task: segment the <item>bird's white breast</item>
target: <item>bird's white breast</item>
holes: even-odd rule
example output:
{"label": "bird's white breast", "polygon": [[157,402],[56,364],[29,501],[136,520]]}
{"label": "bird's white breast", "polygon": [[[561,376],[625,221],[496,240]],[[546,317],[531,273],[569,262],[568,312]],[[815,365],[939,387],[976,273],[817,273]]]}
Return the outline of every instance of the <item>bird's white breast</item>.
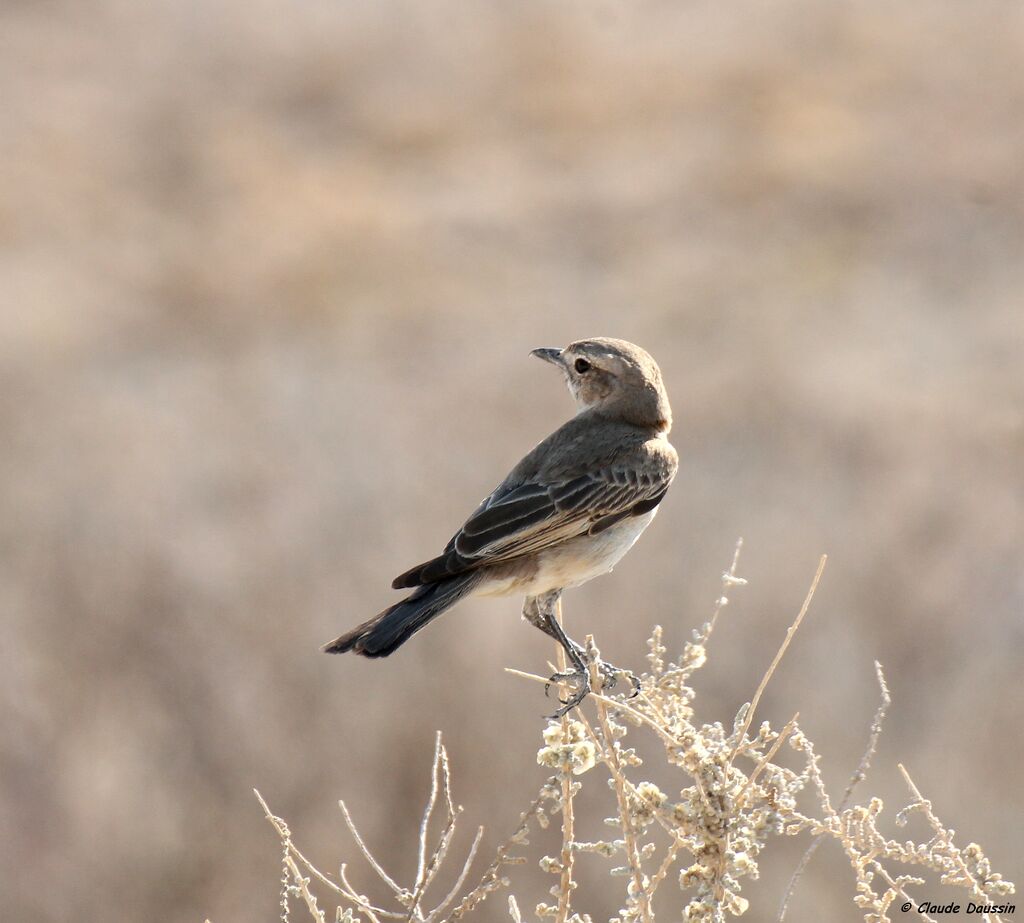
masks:
{"label": "bird's white breast", "polygon": [[656,509],[637,517],[631,517],[595,535],[584,535],[567,541],[554,548],[547,549],[539,555],[537,572],[529,586],[522,590],[528,595],[535,595],[555,589],[579,586],[595,577],[609,572],[633,545],[657,513]]}

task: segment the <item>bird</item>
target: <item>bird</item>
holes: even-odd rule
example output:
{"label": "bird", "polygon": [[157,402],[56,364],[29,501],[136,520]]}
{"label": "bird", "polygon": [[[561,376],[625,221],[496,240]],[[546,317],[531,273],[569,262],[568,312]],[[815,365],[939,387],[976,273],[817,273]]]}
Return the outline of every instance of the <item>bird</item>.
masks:
{"label": "bird", "polygon": [[[671,408],[658,365],[645,350],[620,338],[598,337],[578,340],[563,348],[539,347],[530,353],[559,369],[576,404],[576,414],[530,451],[477,507],[439,555],[400,574],[392,583],[393,589],[413,589],[409,596],[322,647],[328,653],[352,652],[370,658],[387,657],[432,620],[468,596],[524,595],[523,617],[562,645],[574,670],[555,674],[548,682],[565,682],[576,687],[553,717],[561,716],[580,703],[592,689],[585,650],[565,634],[559,619],[561,593],[610,571],[651,523],[677,472],[678,455],[668,440],[672,422]],[[620,670],[607,663],[597,664],[611,684]],[[636,694],[639,681],[629,673]]]}

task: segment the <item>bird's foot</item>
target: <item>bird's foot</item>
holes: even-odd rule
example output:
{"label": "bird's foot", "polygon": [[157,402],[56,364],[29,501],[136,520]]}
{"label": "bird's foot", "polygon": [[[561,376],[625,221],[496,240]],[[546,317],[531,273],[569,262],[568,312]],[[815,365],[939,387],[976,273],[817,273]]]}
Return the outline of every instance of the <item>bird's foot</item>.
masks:
{"label": "bird's foot", "polygon": [[626,677],[632,687],[632,691],[626,698],[633,698],[637,696],[642,688],[639,678],[629,670],[622,669],[611,663],[598,659],[597,667],[602,677],[602,687],[611,689],[616,686],[620,677]]}
{"label": "bird's foot", "polygon": [[[557,718],[562,716],[574,707],[578,706],[592,690],[590,670],[578,669],[552,674],[545,685],[545,696],[549,695],[551,686],[555,684],[567,683],[579,687],[568,699],[560,699],[563,707],[550,717]],[[630,699],[636,697],[642,688],[639,678],[630,671],[619,668],[608,662],[598,659],[596,665],[602,681],[601,688],[613,689],[621,675],[627,677],[632,687],[632,691],[626,698]],[[585,652],[580,650],[581,659],[586,660]]]}
{"label": "bird's foot", "polygon": [[640,679],[629,670],[622,669],[611,663],[602,659],[595,646],[591,649],[585,649],[577,645],[576,650],[581,661],[587,663],[595,663],[602,679],[601,688],[611,689],[616,686],[620,677],[625,676],[629,681],[632,687],[632,692],[626,697],[631,699],[639,694],[641,687]]}
{"label": "bird's foot", "polygon": [[568,698],[559,700],[563,706],[547,717],[551,719],[557,719],[562,717],[571,710],[579,705],[592,690],[589,670],[582,669],[571,671],[554,673],[545,684],[545,695],[548,695],[551,685],[565,683],[579,687]]}

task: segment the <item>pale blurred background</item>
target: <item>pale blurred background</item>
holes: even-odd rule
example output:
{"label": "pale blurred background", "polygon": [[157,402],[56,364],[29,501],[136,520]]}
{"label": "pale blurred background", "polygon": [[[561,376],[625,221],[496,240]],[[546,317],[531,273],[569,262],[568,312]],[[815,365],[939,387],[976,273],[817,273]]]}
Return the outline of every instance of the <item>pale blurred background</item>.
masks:
{"label": "pale blurred background", "polygon": [[[767,693],[761,714],[780,725],[799,709],[837,799],[859,757],[877,699],[872,660],[885,664],[895,702],[875,768],[863,790],[901,806],[898,758],[964,841],[979,840],[1005,875],[1021,878],[1024,561],[1024,6],[1007,0],[695,2],[348,3],[337,0],[7,2],[0,5],[0,504],[2,917],[6,921],[275,921],[280,850],[250,791],[256,785],[326,871],[354,853],[334,803],[342,796],[395,876],[409,878],[435,728],[450,744],[465,847],[476,823],[488,826],[482,856],[511,830],[545,775],[534,762],[546,703],[540,688],[502,672],[506,665],[541,671],[552,645],[519,619],[519,600],[467,602],[385,662],[323,656],[319,645],[395,600],[391,577],[435,552],[510,466],[572,411],[558,377],[527,350],[590,335],[621,336],[646,346],[660,362],[675,410],[680,473],[654,525],[615,573],[567,596],[570,632],[594,632],[609,659],[640,668],[650,626],[661,622],[674,651],[708,615],[739,535],[749,587],[734,594],[697,683],[701,718],[728,721],[750,695],[797,609],[822,552],[831,559],[811,614]],[[851,874],[838,848],[821,849],[798,894],[792,920],[856,921]],[[768,850],[761,881],[744,886],[755,920],[771,919],[805,839]],[[602,860],[586,857],[580,908],[604,920],[620,906]],[[514,889],[529,909],[552,880],[528,867]],[[486,904],[477,919],[504,920],[504,895]],[[589,811],[581,832],[599,838],[601,814]],[[380,894],[356,858],[355,880]]]}

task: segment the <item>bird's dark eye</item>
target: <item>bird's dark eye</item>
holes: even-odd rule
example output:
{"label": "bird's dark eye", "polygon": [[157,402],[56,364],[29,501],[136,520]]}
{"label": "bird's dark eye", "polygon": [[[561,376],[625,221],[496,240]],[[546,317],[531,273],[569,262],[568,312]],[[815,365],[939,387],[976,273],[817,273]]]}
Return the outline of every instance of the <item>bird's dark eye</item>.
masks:
{"label": "bird's dark eye", "polygon": [[581,374],[585,373],[591,369],[591,363],[582,358],[577,358],[574,364],[575,371]]}

